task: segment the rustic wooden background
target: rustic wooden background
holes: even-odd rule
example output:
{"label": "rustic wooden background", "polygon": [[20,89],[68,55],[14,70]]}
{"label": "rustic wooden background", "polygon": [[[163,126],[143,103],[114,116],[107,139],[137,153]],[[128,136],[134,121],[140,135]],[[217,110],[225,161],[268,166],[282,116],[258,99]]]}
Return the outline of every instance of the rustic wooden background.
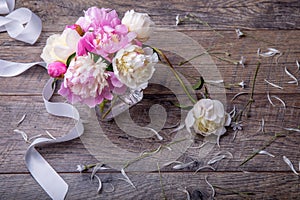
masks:
{"label": "rustic wooden background", "polygon": [[[194,169],[174,170],[170,167],[161,169],[161,175],[157,172],[136,172],[128,174],[137,187],[136,191],[127,183],[117,179],[121,177],[119,171],[113,170],[99,174],[104,183],[104,190],[110,190],[111,184],[116,188],[113,192],[104,192],[97,194],[97,183],[90,181],[89,173],[79,174],[76,170],[76,164],[88,164],[98,162],[85,148],[80,139],[76,139],[70,142],[42,148],[39,151],[69,185],[68,199],[165,199],[185,199],[187,195],[177,189],[187,188],[193,199],[209,199],[212,190],[205,182],[204,177],[209,176],[209,182],[224,189],[216,189],[216,199],[300,199],[300,180],[283,161],[282,156],[287,156],[293,163],[297,171],[300,159],[299,148],[300,132],[284,132],[286,136],[275,141],[266,150],[276,156],[273,158],[260,154],[241,167],[238,166],[244,159],[253,153],[253,149],[260,149],[275,133],[283,131],[281,127],[299,128],[300,110],[299,86],[286,83],[291,80],[284,72],[285,66],[298,77],[296,59],[300,60],[300,4],[299,0],[281,1],[220,1],[177,0],[134,1],[130,0],[123,3],[121,1],[73,0],[60,1],[56,0],[17,0],[16,7],[28,7],[43,20],[43,31],[37,43],[32,46],[12,39],[5,33],[0,33],[0,59],[18,62],[30,62],[39,61],[41,52],[47,38],[52,34],[61,32],[67,24],[73,24],[84,10],[92,6],[105,7],[116,9],[120,15],[130,9],[149,13],[157,26],[182,32],[197,41],[206,49],[213,47],[213,50],[229,52],[231,56],[220,55],[228,59],[239,60],[242,55],[247,59],[245,68],[213,57],[226,84],[234,84],[244,80],[248,86],[244,89],[236,87],[226,91],[228,112],[234,107],[230,100],[238,92],[249,92],[258,59],[256,53],[258,48],[265,50],[270,47],[280,50],[283,54],[278,60],[271,58],[260,59],[261,67],[257,79],[257,83],[250,117],[243,121],[244,129],[238,133],[236,140],[232,141],[233,131],[229,130],[221,140],[221,150],[230,151],[235,158],[222,160],[216,166],[216,172],[207,169],[194,174]],[[18,128],[31,136],[49,131],[56,137],[68,131],[74,125],[69,120],[49,115],[44,108],[41,91],[48,78],[44,69],[34,67],[23,74],[13,78],[0,78],[0,199],[50,199],[47,195],[29,174],[25,165],[24,157],[28,144],[24,142],[21,136],[13,132],[19,119],[27,112],[27,117]],[[180,114],[177,108],[171,105],[174,98],[171,93],[151,85],[145,92],[145,99],[131,111],[133,117],[142,124],[147,124],[147,110],[153,103],[152,98],[159,99],[154,102],[166,107],[170,117],[168,124],[176,123]],[[175,18],[177,14],[183,16],[189,13],[196,15],[203,21],[208,23],[210,27],[200,23],[187,22],[175,27]],[[117,132],[111,139],[128,149],[135,148],[127,137]],[[274,98],[275,107],[271,106],[266,97],[266,91],[278,96],[286,102],[286,109]],[[238,108],[242,108],[248,97],[243,95],[233,102]],[[241,28],[248,36],[238,39],[235,33],[235,28]],[[276,89],[264,82],[265,78],[282,86],[283,90]],[[264,118],[266,133],[257,133],[262,118]],[[182,67],[176,66],[177,70],[186,75],[194,76]],[[184,155],[180,161],[190,161],[188,155]],[[250,196],[240,196],[246,192],[255,193]],[[63,100],[57,94],[53,101]],[[179,61],[174,58],[175,65]],[[109,126],[117,126],[112,122]],[[192,82],[192,78],[186,78]],[[151,146],[149,142],[144,144]],[[143,114],[139,117],[142,110]]]}

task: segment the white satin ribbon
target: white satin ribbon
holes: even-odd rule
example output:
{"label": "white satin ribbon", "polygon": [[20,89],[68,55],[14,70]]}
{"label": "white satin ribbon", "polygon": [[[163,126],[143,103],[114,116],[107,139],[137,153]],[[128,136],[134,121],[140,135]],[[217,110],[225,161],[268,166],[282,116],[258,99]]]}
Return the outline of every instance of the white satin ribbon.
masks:
{"label": "white satin ribbon", "polygon": [[[52,199],[59,200],[64,199],[67,193],[68,189],[68,185],[49,164],[35,148],[36,147],[64,142],[69,141],[81,136],[84,132],[84,128],[80,118],[79,112],[75,107],[70,104],[57,102],[51,102],[49,101],[53,94],[55,88],[52,88],[53,79],[51,78],[47,83],[44,88],[42,94],[44,102],[47,112],[53,115],[58,116],[67,117],[76,120],[75,126],[65,135],[57,139],[41,138],[34,140],[32,144],[28,148],[25,157],[25,162],[28,169],[31,174],[34,178],[48,194]],[[39,65],[46,68],[46,64],[42,62],[28,63],[16,63],[0,60],[0,76],[5,77],[9,77],[16,76],[22,73],[28,69],[35,65]]]}
{"label": "white satin ribbon", "polygon": [[39,37],[42,30],[42,23],[40,18],[29,10],[30,9],[24,8],[20,8],[16,10],[12,11],[15,3],[14,0],[0,0],[0,14],[6,14],[10,12],[11,13],[4,17],[0,15],[0,32],[5,32],[6,30],[8,34],[13,38],[30,44],[34,44],[37,40]]}

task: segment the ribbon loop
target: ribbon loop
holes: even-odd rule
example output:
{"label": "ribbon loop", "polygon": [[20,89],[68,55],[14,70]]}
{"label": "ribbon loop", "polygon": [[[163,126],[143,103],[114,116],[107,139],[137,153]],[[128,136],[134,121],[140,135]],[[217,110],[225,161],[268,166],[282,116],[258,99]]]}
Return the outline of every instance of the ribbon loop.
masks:
{"label": "ribbon loop", "polygon": [[0,0],[0,14],[7,14],[11,12],[13,10],[15,5],[15,1],[13,0]]}
{"label": "ribbon loop", "polygon": [[[0,32],[2,32],[7,31],[7,32],[10,36],[11,37],[17,40],[25,42],[30,44],[34,44],[36,42],[40,35],[42,30],[42,22],[40,18],[27,8],[20,8],[18,9],[11,12],[11,13],[4,17],[0,17]],[[5,0],[0,0],[0,13],[4,13],[8,10],[9,12],[11,7],[7,6],[7,9],[5,7],[3,1]],[[5,4],[8,5],[10,4]]]}

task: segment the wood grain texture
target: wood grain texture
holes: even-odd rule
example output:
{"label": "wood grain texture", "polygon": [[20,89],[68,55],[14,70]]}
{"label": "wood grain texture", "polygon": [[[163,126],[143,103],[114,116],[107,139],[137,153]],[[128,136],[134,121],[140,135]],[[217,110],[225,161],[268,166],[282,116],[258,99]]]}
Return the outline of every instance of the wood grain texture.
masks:
{"label": "wood grain texture", "polygon": [[[204,181],[207,175],[209,182],[226,190],[216,189],[216,199],[298,199],[300,194],[299,177],[294,174],[283,160],[281,156],[287,156],[297,169],[300,159],[299,148],[300,132],[286,132],[282,128],[300,128],[300,87],[294,84],[288,84],[291,79],[284,71],[285,66],[299,80],[300,76],[295,62],[300,59],[300,2],[296,0],[280,1],[227,1],[215,0],[211,1],[185,0],[126,1],[68,0],[63,1],[53,0],[18,0],[15,8],[28,7],[43,20],[43,31],[37,42],[32,46],[10,38],[7,33],[0,33],[0,59],[18,62],[35,62],[41,60],[40,55],[48,37],[53,34],[61,32],[67,24],[73,24],[86,8],[93,6],[114,8],[122,16],[124,12],[130,9],[149,13],[158,27],[178,31],[193,39],[204,49],[211,49],[210,55],[193,66],[189,64],[179,67],[179,63],[185,59],[169,51],[166,53],[178,72],[185,76],[186,82],[191,85],[195,84],[201,74],[201,69],[209,67],[217,67],[225,86],[231,85],[231,90],[222,90],[225,94],[215,90],[210,91],[214,97],[223,96],[221,100],[225,105],[228,112],[234,108],[242,109],[250,95],[243,95],[232,101],[233,96],[241,91],[250,93],[254,74],[258,61],[262,63],[256,82],[254,100],[249,117],[243,119],[243,131],[238,132],[237,137],[233,140],[234,131],[230,128],[220,141],[220,148],[215,146],[210,154],[200,159],[198,150],[190,148],[177,159],[184,163],[196,160],[194,164],[182,170],[174,170],[172,165],[162,168],[160,174],[156,171],[127,171],[128,175],[137,187],[136,191],[128,184],[121,180],[122,176],[115,168],[98,174],[104,185],[102,193],[98,196],[96,192],[98,186],[95,180],[90,182],[90,173],[76,173],[76,165],[100,162],[99,155],[92,151],[91,147],[102,148],[94,137],[86,133],[82,137],[66,143],[43,147],[38,149],[43,156],[66,181],[70,188],[67,199],[163,199],[160,177],[167,199],[186,199],[186,195],[177,188],[186,188],[191,195],[191,199],[209,199],[212,191]],[[46,130],[56,137],[66,134],[74,125],[73,121],[65,118],[51,116],[46,112],[41,95],[42,88],[49,78],[44,69],[36,66],[19,76],[11,78],[0,78],[0,199],[49,199],[48,196],[29,174],[24,161],[24,155],[29,144],[24,142],[20,134],[14,133],[15,128],[27,133],[29,137],[41,134],[47,138]],[[179,122],[184,117],[179,108],[173,105],[185,93],[180,89],[172,91],[165,84],[176,82],[172,79],[167,66],[162,66],[159,72],[154,75],[159,81],[152,84],[144,91],[144,99],[130,110],[131,117],[138,126],[145,126],[150,123],[149,110],[158,104],[164,108],[168,117],[164,126],[171,126]],[[159,141],[155,136],[144,139],[136,138],[122,131],[115,121],[98,123],[90,129],[96,131],[100,127],[111,142],[124,150],[137,153],[154,150],[161,145],[168,144],[174,135],[168,129],[158,132],[164,137],[164,141]],[[283,132],[286,136],[279,138],[265,150],[276,156],[258,155],[240,168],[241,162],[269,141],[275,133]],[[233,153],[233,159],[225,159],[212,165],[217,170],[204,169],[194,175],[196,168],[204,165],[220,151]],[[193,14],[203,21],[208,23],[210,27],[194,21],[187,21],[175,27],[175,18],[178,14],[182,17],[187,14]],[[283,55],[270,58],[258,58],[257,53],[258,47],[264,52],[271,47],[280,50]],[[268,92],[281,98],[286,103],[286,109],[277,99],[272,99],[275,105],[271,105],[267,99]],[[237,38],[234,28],[241,28],[247,37]],[[231,63],[240,60],[243,55],[246,59],[245,67]],[[264,79],[282,86],[282,91],[267,84]],[[196,137],[192,146],[198,146],[203,142],[203,137]],[[265,133],[258,132],[263,117],[265,124]],[[256,194],[249,196],[239,196],[236,192],[250,192]],[[178,41],[176,37],[169,45],[174,48],[178,48]],[[244,80],[247,88],[232,86]],[[51,101],[65,101],[57,93]],[[152,115],[157,118],[161,117],[164,111],[162,109]],[[24,114],[28,114],[22,124],[17,126],[18,122]],[[183,52],[191,47],[180,46]],[[116,189],[112,192],[108,192],[112,185]],[[201,191],[202,197],[196,191]],[[190,57],[196,56],[192,52]],[[199,91],[195,94],[200,97]]]}
{"label": "wood grain texture", "polygon": [[[99,173],[98,176],[103,180],[103,190],[100,195],[96,193],[98,186],[97,180],[91,181],[89,174],[60,174],[66,181],[70,185],[69,192],[66,199],[152,199],[162,199],[165,197],[168,199],[186,199],[186,194],[177,189],[185,189],[189,191],[192,200],[209,199],[212,193],[211,188],[204,182],[207,175],[209,183],[227,190],[216,189],[216,199],[298,199],[299,183],[297,176],[286,173],[270,173],[264,172],[262,173],[201,173],[194,175],[190,173],[163,173],[161,179],[165,195],[162,194],[162,188],[160,182],[160,177],[158,173],[149,173],[145,174],[135,173],[128,173],[128,175],[137,188],[136,190],[124,181],[120,180],[123,176],[119,173]],[[47,195],[28,174],[13,175],[0,175],[1,180],[0,187],[1,198],[6,199],[12,196],[17,199],[27,199],[31,198],[42,199],[50,199]],[[243,193],[247,192],[253,194],[248,196],[242,196],[237,192]],[[6,185],[11,185],[10,190],[5,190]],[[114,191],[109,193],[114,186]]]}

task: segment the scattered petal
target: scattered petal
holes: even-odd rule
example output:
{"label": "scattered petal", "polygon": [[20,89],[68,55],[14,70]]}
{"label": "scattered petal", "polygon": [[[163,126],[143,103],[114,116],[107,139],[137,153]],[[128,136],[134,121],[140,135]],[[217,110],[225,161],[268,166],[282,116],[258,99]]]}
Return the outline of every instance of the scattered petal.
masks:
{"label": "scattered petal", "polygon": [[261,52],[260,48],[258,48],[257,53],[258,56],[260,56],[260,52]]}
{"label": "scattered petal", "polygon": [[284,101],[277,96],[275,95],[270,96],[276,99],[281,102],[284,108],[286,108],[286,105]]}
{"label": "scattered petal", "polygon": [[164,167],[165,167],[170,165],[174,163],[180,164],[184,164],[182,162],[178,161],[171,161],[166,163],[165,163],[161,166]]}
{"label": "scattered petal", "polygon": [[272,106],[276,106],[275,105],[272,101],[270,97],[270,95],[268,91],[267,96],[268,100]]}
{"label": "scattered petal", "polygon": [[159,134],[157,131],[152,128],[148,127],[144,127],[147,129],[153,132],[160,141],[163,140],[163,137],[160,135]]}
{"label": "scattered petal", "polygon": [[238,83],[239,86],[243,88],[245,88],[246,85],[244,81],[240,81],[242,82]]}
{"label": "scattered petal", "polygon": [[274,87],[279,89],[283,89],[284,88],[280,86],[270,82],[268,80],[264,79],[264,81]]}
{"label": "scattered petal", "polygon": [[175,25],[178,26],[179,25],[181,21],[180,20],[180,15],[178,13],[176,17],[176,21]]}
{"label": "scattered petal", "polygon": [[234,96],[231,100],[232,101],[233,101],[238,97],[242,95],[248,94],[248,92],[240,92],[235,95]]}
{"label": "scattered petal", "polygon": [[283,159],[284,161],[290,168],[295,174],[299,176],[299,173],[295,170],[293,165],[291,161],[285,156],[283,156]]}
{"label": "scattered petal", "polygon": [[190,196],[189,192],[188,192],[185,187],[184,189],[179,188],[176,190],[186,193],[187,197],[186,199],[189,200],[191,199]]}
{"label": "scattered petal", "polygon": [[300,70],[300,65],[298,60],[296,60],[297,69],[296,73],[297,72]]}
{"label": "scattered petal", "polygon": [[217,84],[222,83],[225,81],[223,80],[205,80],[205,83],[213,84]]}
{"label": "scattered petal", "polygon": [[17,122],[17,127],[24,121],[27,115],[25,114],[24,114],[21,119]]}
{"label": "scattered petal", "polygon": [[272,48],[268,48],[268,52],[262,53],[260,53],[260,49],[259,48],[258,54],[259,56],[266,57],[272,57],[276,55],[276,54],[280,54],[281,52],[279,50]]}
{"label": "scattered petal", "polygon": [[208,168],[213,170],[214,172],[216,169],[209,165],[205,165],[205,166],[200,167],[196,170],[194,174],[203,169],[204,169]]}
{"label": "scattered petal", "polygon": [[236,109],[235,104],[232,110],[232,111],[229,112],[230,117],[233,118],[235,117],[236,113]]}
{"label": "scattered petal", "polygon": [[292,131],[300,132],[300,129],[290,128],[284,128],[285,130]]}
{"label": "scattered petal", "polygon": [[33,136],[28,139],[28,143],[29,142],[34,139],[42,136],[42,134],[38,134],[38,135]]}
{"label": "scattered petal", "polygon": [[286,67],[285,68],[285,73],[293,79],[295,81],[290,81],[287,83],[296,83],[297,87],[298,86],[298,82],[297,78],[288,71]]}
{"label": "scattered petal", "polygon": [[192,161],[188,163],[184,163],[173,166],[173,169],[180,170],[178,169],[183,169],[190,166],[196,162],[194,161]]}
{"label": "scattered petal", "polygon": [[49,134],[51,133],[46,130],[45,132],[46,132],[48,136],[55,140],[57,139],[51,134]]}
{"label": "scattered petal", "polygon": [[85,165],[77,165],[77,167],[76,171],[82,172],[86,170],[86,169]]}
{"label": "scattered petal", "polygon": [[101,191],[102,189],[102,182],[100,178],[96,175],[93,176],[96,177],[98,181],[99,185],[97,191],[98,195]]}
{"label": "scattered petal", "polygon": [[213,200],[215,195],[215,190],[213,186],[208,182],[207,177],[206,175],[205,177],[205,181],[212,190],[212,196],[211,194],[212,198]]}
{"label": "scattered petal", "polygon": [[235,30],[235,31],[237,35],[238,38],[244,37],[245,36],[243,32],[238,28],[236,29]]}
{"label": "scattered petal", "polygon": [[225,158],[228,158],[232,159],[233,158],[233,154],[231,152],[227,151],[221,151],[219,152],[215,155],[219,155],[223,154],[227,157]]}
{"label": "scattered petal", "polygon": [[123,168],[121,170],[122,175],[126,178],[124,180],[128,183],[135,189],[137,188],[135,186],[126,174]]}
{"label": "scattered petal", "polygon": [[264,150],[262,150],[257,153],[260,154],[267,155],[271,157],[276,157],[274,155]]}
{"label": "scattered petal", "polygon": [[207,141],[203,142],[201,145],[194,147],[190,147],[188,148],[195,149],[199,149],[206,145],[208,142],[209,141]]}
{"label": "scattered petal", "polygon": [[243,56],[241,56],[241,58],[238,62],[238,64],[242,65],[243,69],[245,66],[246,58]]}
{"label": "scattered petal", "polygon": [[23,131],[21,131],[17,129],[14,129],[16,130],[12,130],[16,133],[21,134],[21,135],[25,141],[25,142],[29,142],[27,134]]}
{"label": "scattered petal", "polygon": [[185,124],[181,124],[181,125],[170,132],[168,133],[171,134],[180,130],[184,128],[185,126]]}
{"label": "scattered petal", "polygon": [[214,164],[215,163],[227,157],[225,156],[227,155],[219,155],[214,157],[206,163],[209,165]]}

